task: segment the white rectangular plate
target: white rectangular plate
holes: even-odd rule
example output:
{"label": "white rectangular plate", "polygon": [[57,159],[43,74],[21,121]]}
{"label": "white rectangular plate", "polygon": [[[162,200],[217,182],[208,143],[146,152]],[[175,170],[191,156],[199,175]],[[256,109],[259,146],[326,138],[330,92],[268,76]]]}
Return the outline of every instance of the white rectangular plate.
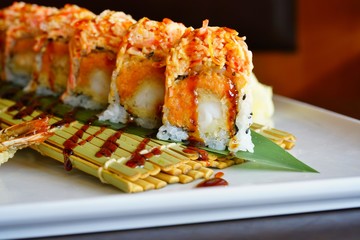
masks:
{"label": "white rectangular plate", "polygon": [[110,186],[102,184],[96,179],[76,170],[66,172],[61,164],[32,150],[23,150],[7,163],[0,167],[0,238],[14,238],[33,237],[150,227],[255,217],[360,207],[360,121],[337,114],[283,97],[275,96],[275,124],[277,128],[293,133],[297,138],[297,144],[291,153],[305,163],[316,169],[320,173],[303,173],[264,169],[253,164],[243,164],[223,170],[225,179],[229,182],[229,187],[195,188],[196,182],[184,185],[174,184],[163,189],[135,194],[125,194]]}

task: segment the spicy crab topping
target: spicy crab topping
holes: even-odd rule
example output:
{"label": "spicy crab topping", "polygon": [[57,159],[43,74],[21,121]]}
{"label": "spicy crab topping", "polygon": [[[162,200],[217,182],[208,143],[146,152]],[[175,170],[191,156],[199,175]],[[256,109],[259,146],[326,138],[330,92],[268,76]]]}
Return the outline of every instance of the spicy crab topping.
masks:
{"label": "spicy crab topping", "polygon": [[237,73],[248,75],[251,73],[253,66],[251,52],[249,51],[245,42],[245,37],[239,37],[237,32],[235,30],[223,27],[208,27],[208,20],[205,20],[202,27],[193,31],[189,31],[185,33],[178,47],[177,53],[177,57],[173,59],[174,64],[170,64],[168,73],[176,73],[176,76],[169,76],[173,79],[177,79],[180,72],[182,77],[195,74],[206,66],[216,65],[219,70],[227,71],[230,78],[235,78]]}
{"label": "spicy crab topping", "polygon": [[174,22],[171,20],[166,18],[161,22],[151,20],[145,17],[138,21],[138,23],[134,25],[129,29],[129,33],[126,37],[126,50],[128,54],[133,55],[145,56],[147,58],[157,58],[157,62],[159,62],[160,67],[165,66],[165,59],[168,54],[171,47],[173,47],[176,42],[178,42],[181,37],[185,32],[186,28],[183,24]]}
{"label": "spicy crab topping", "polygon": [[22,2],[16,2],[9,7],[2,10],[1,19],[2,17],[2,28],[8,29],[8,34],[16,38],[24,37],[29,36],[35,36],[41,32],[40,25],[45,21],[48,16],[53,14],[57,12],[58,8],[41,6],[34,4],[29,4]]}
{"label": "spicy crab topping", "polygon": [[41,24],[40,29],[47,33],[47,38],[56,39],[60,37],[66,39],[70,37],[74,34],[74,25],[77,21],[84,20],[88,20],[92,19],[96,17],[96,15],[90,11],[84,8],[79,7],[78,5],[67,4],[56,13],[48,17],[45,22]]}
{"label": "spicy crab topping", "polygon": [[86,54],[90,52],[95,49],[103,49],[112,51],[117,53],[120,43],[122,42],[123,36],[127,33],[127,29],[136,22],[131,16],[126,14],[122,12],[118,12],[106,10],[99,15],[91,20],[87,19],[79,21],[75,24],[77,31],[75,35],[78,41],[78,46],[76,46],[80,54]]}

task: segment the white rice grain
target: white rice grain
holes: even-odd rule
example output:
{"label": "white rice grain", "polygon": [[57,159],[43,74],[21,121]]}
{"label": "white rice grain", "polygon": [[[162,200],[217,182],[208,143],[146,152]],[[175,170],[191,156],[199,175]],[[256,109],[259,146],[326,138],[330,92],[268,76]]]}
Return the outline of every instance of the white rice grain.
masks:
{"label": "white rice grain", "polygon": [[109,120],[110,122],[119,123],[119,122],[124,123],[128,122],[129,116],[129,115],[125,109],[119,104],[115,102],[110,104],[109,104],[108,108],[103,112],[99,115],[99,120],[104,121]]}
{"label": "white rice grain", "polygon": [[174,126],[168,123],[165,124],[159,128],[157,135],[157,138],[163,140],[171,140],[180,142],[181,141],[187,140],[189,136],[188,135],[186,131],[181,128]]}

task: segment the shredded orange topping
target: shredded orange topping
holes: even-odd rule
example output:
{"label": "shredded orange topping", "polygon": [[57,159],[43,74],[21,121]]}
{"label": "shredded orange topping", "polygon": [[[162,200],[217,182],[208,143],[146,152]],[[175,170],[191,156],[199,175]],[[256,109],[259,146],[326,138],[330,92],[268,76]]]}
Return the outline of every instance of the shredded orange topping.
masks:
{"label": "shredded orange topping", "polygon": [[131,55],[148,56],[150,54],[155,55],[158,59],[158,67],[162,67],[165,66],[165,61],[171,47],[180,40],[181,36],[185,33],[186,28],[183,24],[174,22],[171,20],[166,18],[161,22],[151,20],[145,17],[140,20],[134,25],[130,28],[123,45],[125,45],[126,50],[124,51]]}
{"label": "shredded orange topping", "polygon": [[40,29],[40,25],[45,21],[48,16],[57,12],[57,8],[41,6],[34,4],[29,4],[22,2],[14,2],[12,5],[2,10],[1,16],[0,27],[2,31],[6,30],[5,41],[5,50],[4,55],[6,60],[10,54],[11,47],[10,46],[14,43],[14,39],[25,38],[33,38],[41,34],[42,30]]}
{"label": "shredded orange topping", "polygon": [[35,36],[41,32],[40,25],[45,21],[48,16],[57,12],[58,10],[57,8],[41,6],[34,4],[29,4],[22,2],[14,2],[12,5],[2,10],[2,20],[3,28],[7,29],[7,34],[8,34],[15,38],[31,36]]}
{"label": "shredded orange topping", "polygon": [[176,59],[172,59],[171,64],[167,66],[167,71],[170,75],[169,76],[172,80],[178,76],[170,76],[172,74],[182,74],[187,75],[195,74],[203,68],[213,64],[217,65],[219,69],[223,69],[228,72],[228,76],[239,73],[249,76],[253,68],[252,61],[252,55],[245,42],[245,37],[239,37],[237,32],[235,30],[224,27],[208,27],[208,20],[205,20],[201,28],[191,31],[187,31],[184,35],[179,44],[173,51],[177,52]]}
{"label": "shredded orange topping", "polygon": [[74,35],[75,29],[74,25],[77,21],[84,20],[92,19],[96,17],[96,15],[90,11],[84,8],[81,8],[76,5],[67,4],[57,12],[47,17],[45,22],[40,25],[40,29],[44,32],[36,37],[37,42],[33,48],[37,51],[43,46],[47,39],[62,39],[62,41],[68,42],[70,38]]}
{"label": "shredded orange topping", "polygon": [[90,20],[88,19],[84,19],[75,23],[76,31],[74,38],[75,38],[75,48],[78,55],[88,54],[93,50],[97,48],[101,48],[115,52],[117,52],[124,36],[127,32],[128,28],[136,22],[131,16],[126,14],[122,12],[118,12],[106,10],[96,17]]}
{"label": "shredded orange topping", "polygon": [[60,37],[63,38],[68,38],[72,36],[74,32],[74,26],[77,21],[81,20],[92,19],[96,17],[96,15],[90,11],[84,8],[79,7],[78,5],[67,4],[56,13],[52,15],[47,18],[45,23],[41,25],[41,29],[46,33],[48,38],[56,39]]}

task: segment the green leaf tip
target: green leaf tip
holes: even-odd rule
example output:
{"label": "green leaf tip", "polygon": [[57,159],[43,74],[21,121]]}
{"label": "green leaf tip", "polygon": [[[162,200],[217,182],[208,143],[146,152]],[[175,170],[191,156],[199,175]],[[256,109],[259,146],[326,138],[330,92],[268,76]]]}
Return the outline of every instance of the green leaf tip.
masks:
{"label": "green leaf tip", "polygon": [[282,148],[275,143],[260,134],[256,133],[255,131],[251,131],[252,139],[255,146],[253,154],[252,152],[239,151],[235,153],[236,157],[246,160],[266,165],[280,168],[292,171],[305,172],[311,172],[318,173],[318,171],[305,164],[299,160],[287,151]]}

